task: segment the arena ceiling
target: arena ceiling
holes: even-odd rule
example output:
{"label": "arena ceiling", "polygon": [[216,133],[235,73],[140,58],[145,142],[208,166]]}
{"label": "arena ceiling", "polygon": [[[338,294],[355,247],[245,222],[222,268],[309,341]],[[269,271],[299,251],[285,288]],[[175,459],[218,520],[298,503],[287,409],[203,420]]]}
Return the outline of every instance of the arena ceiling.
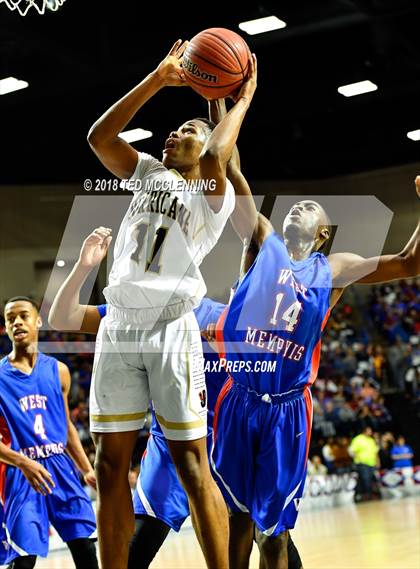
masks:
{"label": "arena ceiling", "polygon": [[[285,29],[254,36],[243,35],[258,58],[259,69],[258,90],[242,130],[239,143],[245,172],[253,180],[276,179],[288,180],[324,178],[415,162],[420,158],[420,144],[407,139],[406,132],[420,128],[420,0],[289,0],[267,1],[248,7],[227,2],[166,3],[119,0],[115,2],[67,0],[58,12],[21,17],[0,3],[0,78],[11,76],[28,81],[29,88],[0,97],[0,110],[3,145],[0,175],[0,184],[82,183],[82,179],[103,176],[105,172],[88,147],[86,137],[89,127],[103,111],[152,70],[178,37],[189,38],[204,28],[216,26],[238,30],[238,22],[260,16],[276,15],[288,24]],[[131,123],[153,131],[154,137],[133,145],[159,156],[167,133],[186,119],[205,113],[205,103],[189,89],[167,89],[150,102]],[[378,91],[346,99],[336,91],[338,86],[367,79],[378,85]]]}

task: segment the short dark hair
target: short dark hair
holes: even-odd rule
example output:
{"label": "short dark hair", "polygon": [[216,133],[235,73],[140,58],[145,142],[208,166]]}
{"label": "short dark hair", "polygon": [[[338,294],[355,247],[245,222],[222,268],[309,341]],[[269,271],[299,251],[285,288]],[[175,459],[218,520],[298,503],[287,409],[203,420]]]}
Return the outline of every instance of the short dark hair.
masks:
{"label": "short dark hair", "polygon": [[207,118],[201,117],[197,117],[191,120],[198,121],[199,121],[203,123],[207,126],[208,135],[210,135],[216,126],[216,123]]}
{"label": "short dark hair", "polygon": [[14,296],[6,301],[5,306],[10,303],[20,301],[24,301],[29,302],[39,313],[40,308],[37,302],[31,298],[26,296]]}

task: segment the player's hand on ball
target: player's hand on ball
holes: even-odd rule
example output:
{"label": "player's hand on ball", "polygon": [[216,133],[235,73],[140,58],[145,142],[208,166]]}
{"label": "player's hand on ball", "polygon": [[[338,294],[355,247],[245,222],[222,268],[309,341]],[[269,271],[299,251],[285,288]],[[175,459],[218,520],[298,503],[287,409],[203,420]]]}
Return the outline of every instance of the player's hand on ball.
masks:
{"label": "player's hand on ball", "polygon": [[247,102],[251,102],[257,86],[257,62],[255,54],[252,54],[249,61],[249,65],[247,78],[240,89],[238,93],[231,95],[231,97],[235,103],[240,99],[245,98]]}
{"label": "player's hand on ball", "polygon": [[420,176],[418,175],[415,180],[416,189],[418,197],[420,197]]}
{"label": "player's hand on ball", "polygon": [[185,50],[188,45],[188,41],[177,40],[165,58],[160,63],[156,70],[157,74],[165,86],[185,86],[186,83],[182,66],[182,58]]}
{"label": "player's hand on ball", "polygon": [[96,491],[97,489],[97,485],[95,473],[93,469],[85,473],[83,477],[85,482],[85,483]]}
{"label": "player's hand on ball", "polygon": [[103,227],[98,227],[84,240],[79,257],[79,262],[83,267],[92,268],[97,265],[103,260],[107,253],[112,239],[111,235],[112,231],[111,229]]}
{"label": "player's hand on ball", "polygon": [[55,486],[54,482],[49,472],[39,463],[31,459],[27,458],[20,467],[22,472],[34,490],[44,495],[52,494],[52,490]]}

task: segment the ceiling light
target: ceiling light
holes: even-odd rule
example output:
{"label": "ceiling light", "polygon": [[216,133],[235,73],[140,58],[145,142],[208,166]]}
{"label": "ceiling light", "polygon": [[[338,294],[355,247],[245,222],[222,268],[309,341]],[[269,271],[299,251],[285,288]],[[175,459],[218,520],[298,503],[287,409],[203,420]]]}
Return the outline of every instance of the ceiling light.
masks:
{"label": "ceiling light", "polygon": [[338,87],[338,92],[346,97],[356,96],[357,95],[374,91],[378,89],[377,85],[368,80],[358,82]]}
{"label": "ceiling light", "polygon": [[21,80],[19,80],[13,77],[9,77],[4,79],[0,80],[0,95],[2,95],[28,87],[28,82]]}
{"label": "ceiling light", "polygon": [[239,28],[244,31],[250,35],[254,35],[286,27],[286,23],[275,16],[270,16],[240,23]]}
{"label": "ceiling light", "polygon": [[415,141],[419,141],[420,139],[420,129],[408,132],[407,133],[407,137],[412,140]]}
{"label": "ceiling light", "polygon": [[154,134],[150,131],[139,128],[134,129],[126,131],[119,134],[119,137],[129,143],[132,142],[148,138],[149,138]]}

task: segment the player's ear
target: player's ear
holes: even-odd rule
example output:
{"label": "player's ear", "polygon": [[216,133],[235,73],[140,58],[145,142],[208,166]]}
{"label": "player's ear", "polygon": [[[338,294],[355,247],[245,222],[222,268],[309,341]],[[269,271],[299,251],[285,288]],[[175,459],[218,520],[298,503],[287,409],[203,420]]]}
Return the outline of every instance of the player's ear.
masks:
{"label": "player's ear", "polygon": [[40,316],[37,317],[36,327],[39,329],[41,328],[43,323],[42,324],[42,320]]}
{"label": "player's ear", "polygon": [[323,226],[320,232],[320,236],[324,239],[327,240],[330,236],[330,231],[328,227],[324,226],[324,228]]}

